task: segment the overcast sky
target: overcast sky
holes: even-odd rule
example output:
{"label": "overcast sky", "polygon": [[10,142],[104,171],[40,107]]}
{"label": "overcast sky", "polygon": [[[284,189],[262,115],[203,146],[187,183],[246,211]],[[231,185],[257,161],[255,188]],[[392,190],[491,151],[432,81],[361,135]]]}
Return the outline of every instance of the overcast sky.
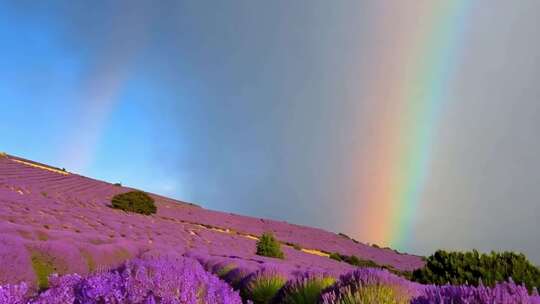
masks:
{"label": "overcast sky", "polygon": [[[410,29],[430,11],[416,11],[423,3],[419,0],[374,1],[137,1],[17,1],[0,3],[0,150],[91,176],[194,202],[211,209],[282,220],[319,227],[371,241],[358,224],[371,215],[362,213],[361,185],[353,177],[373,156],[371,147],[362,148],[367,133],[385,135],[366,123],[378,118],[375,110],[382,101],[364,96],[372,84],[373,63],[384,59],[389,50],[374,45],[381,37],[390,41],[404,40],[398,46],[407,47],[409,38],[391,23],[381,32],[381,8],[398,10],[410,5],[405,21]],[[435,122],[427,178],[421,188],[421,200],[414,210],[408,241],[401,249],[424,255],[440,249],[520,250],[540,264],[540,138],[540,38],[540,0],[475,0],[468,7],[461,29],[452,74],[445,84],[445,105]],[[397,90],[388,82],[388,91]]]}

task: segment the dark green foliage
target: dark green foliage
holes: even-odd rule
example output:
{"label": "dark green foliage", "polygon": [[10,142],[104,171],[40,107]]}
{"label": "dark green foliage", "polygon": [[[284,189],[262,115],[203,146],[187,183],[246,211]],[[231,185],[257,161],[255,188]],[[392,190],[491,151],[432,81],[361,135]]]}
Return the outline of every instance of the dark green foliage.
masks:
{"label": "dark green foliage", "polygon": [[412,279],[412,271],[404,271],[398,270],[392,267],[382,267],[393,273],[406,279],[411,281]]}
{"label": "dark green foliage", "polygon": [[329,257],[337,261],[342,261],[352,265],[362,267],[367,267],[382,268],[384,267],[379,265],[373,261],[369,260],[365,260],[361,259],[354,255],[349,256],[347,255],[341,254],[338,252],[333,252],[335,253],[331,253]]}
{"label": "dark green foliage", "polygon": [[483,285],[492,286],[496,283],[504,281],[510,278],[516,283],[520,284],[524,283],[530,290],[533,287],[540,287],[540,269],[530,263],[524,255],[512,252],[481,254],[475,250],[468,252],[447,252],[440,249],[428,258],[425,267],[414,271],[412,275],[413,280],[423,283],[436,284],[467,284],[478,285],[481,281]]}
{"label": "dark green foliage", "polygon": [[303,248],[301,246],[295,243],[290,242],[286,242],[285,244],[292,247],[296,250],[300,250],[299,251]]}
{"label": "dark green foliage", "polygon": [[342,237],[350,240],[354,242],[355,243],[359,244],[360,242],[344,233],[340,233],[342,232],[338,233],[338,235]]}
{"label": "dark green foliage", "polygon": [[[359,258],[354,255],[352,255],[344,258],[345,262],[346,262],[352,265],[356,266],[360,266],[361,262],[365,262],[366,261],[361,261]],[[371,263],[376,265],[375,263],[371,261],[367,261],[368,263],[366,264],[370,264]]]}
{"label": "dark green foliage", "polygon": [[340,262],[344,260],[341,258],[341,254],[337,253],[338,252],[334,252],[332,253],[331,253],[329,257],[332,259],[333,259]]}
{"label": "dark green foliage", "polygon": [[122,184],[120,183],[114,183],[114,186],[122,186]]}
{"label": "dark green foliage", "polygon": [[221,279],[223,279],[226,275],[237,267],[235,264],[231,263],[232,264],[227,264],[222,266],[217,269],[216,270],[214,274],[220,278]]}
{"label": "dark green foliage", "polygon": [[258,255],[277,258],[283,259],[284,255],[281,250],[281,246],[279,242],[275,239],[274,235],[270,232],[265,232],[260,238],[257,243],[257,249],[256,254]]}
{"label": "dark green foliage", "polygon": [[141,191],[133,191],[125,193],[119,194],[112,198],[112,207],[126,211],[131,212],[148,215],[156,213],[157,209],[152,198],[147,194]]}
{"label": "dark green foliage", "polygon": [[327,276],[305,275],[290,281],[284,286],[273,300],[273,304],[312,304],[317,303],[322,291],[334,284],[335,280],[333,277]]}
{"label": "dark green foliage", "polygon": [[342,234],[341,232],[337,234],[342,237],[347,239],[351,239],[347,234],[343,233]]}
{"label": "dark green foliage", "polygon": [[287,281],[285,277],[278,273],[266,272],[258,272],[247,278],[247,283],[242,286],[240,290],[240,295],[245,301],[250,300],[255,304],[270,304]]}
{"label": "dark green foliage", "polygon": [[341,262],[345,262],[352,265],[360,267],[378,268],[385,269],[399,276],[403,277],[410,280],[412,276],[412,272],[408,271],[400,271],[389,265],[380,265],[375,262],[371,260],[366,260],[359,258],[355,255],[349,256],[342,254],[338,252],[334,252],[330,254],[329,258]]}
{"label": "dark green foliage", "polygon": [[66,269],[63,265],[62,261],[46,253],[34,250],[31,250],[31,264],[35,274],[36,278],[36,283],[37,287],[41,290],[47,289],[49,286],[49,276],[54,273],[64,273]]}

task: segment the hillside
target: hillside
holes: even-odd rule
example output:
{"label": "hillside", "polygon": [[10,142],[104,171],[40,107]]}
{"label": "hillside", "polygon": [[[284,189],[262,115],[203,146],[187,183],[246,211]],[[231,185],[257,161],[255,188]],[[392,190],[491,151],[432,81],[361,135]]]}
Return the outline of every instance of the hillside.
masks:
{"label": "hillside", "polygon": [[[421,267],[424,263],[421,257],[398,253],[392,250],[372,247],[324,230],[301,226],[278,221],[262,219],[209,210],[191,204],[152,194],[158,208],[157,214],[149,216],[128,213],[108,207],[113,196],[133,189],[89,178],[46,165],[4,154],[0,156],[0,284],[35,280],[40,268],[47,267],[59,273],[82,273],[114,266],[128,259],[142,254],[172,252],[195,256],[204,255],[253,265],[278,264],[283,268],[322,271],[337,275],[353,270],[353,266],[327,258],[330,252],[352,255],[398,270],[410,271]],[[255,242],[264,231],[271,231],[284,245],[285,260],[278,260],[255,255]]]}

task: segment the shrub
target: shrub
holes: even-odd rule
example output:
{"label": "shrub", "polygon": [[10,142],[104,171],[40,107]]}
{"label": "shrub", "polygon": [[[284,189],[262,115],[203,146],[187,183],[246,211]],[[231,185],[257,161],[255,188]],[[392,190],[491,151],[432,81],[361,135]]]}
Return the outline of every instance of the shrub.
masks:
{"label": "shrub", "polygon": [[342,237],[347,239],[351,239],[347,234],[343,233],[342,234],[341,232],[337,234]]}
{"label": "shrub", "polygon": [[36,276],[37,283],[37,287],[42,290],[49,287],[49,275],[57,271],[57,270],[53,263],[53,259],[47,255],[37,252],[33,252],[31,257],[31,261],[32,267]]}
{"label": "shrub", "polygon": [[120,209],[125,211],[148,215],[156,213],[157,209],[152,198],[147,194],[141,191],[131,191],[125,193],[119,194],[113,197],[111,202],[113,208]]}
{"label": "shrub", "polygon": [[274,235],[270,232],[264,232],[260,238],[257,243],[257,249],[256,254],[263,256],[283,259],[284,255],[281,250],[281,246],[279,242],[275,239]]}
{"label": "shrub", "polygon": [[334,252],[330,254],[329,257],[330,258],[340,262],[343,261],[342,257],[340,256],[342,255],[336,252]]}
{"label": "shrub", "polygon": [[285,285],[280,291],[275,299],[274,303],[285,304],[311,304],[316,303],[321,294],[322,291],[330,286],[335,282],[335,278],[325,275],[318,275],[310,273],[305,273],[295,279],[288,282]]}
{"label": "shrub", "polygon": [[213,273],[221,279],[223,279],[228,273],[238,267],[235,264],[231,263],[219,263],[215,265],[212,268],[211,272]]}
{"label": "shrub", "polygon": [[256,304],[270,304],[272,301],[279,291],[285,284],[287,280],[284,275],[274,270],[264,269],[254,273],[245,279],[240,290],[240,294],[245,301],[249,300]]}
{"label": "shrub", "polygon": [[289,246],[294,248],[295,250],[299,250],[299,252],[302,248],[299,244],[290,242],[286,242],[285,244]]}
{"label": "shrub", "polygon": [[325,298],[324,303],[327,304],[409,304],[410,298],[402,294],[393,287],[384,285],[371,285],[353,291],[349,286],[341,290],[340,296],[334,299]]}
{"label": "shrub", "polygon": [[233,269],[226,274],[223,278],[223,280],[233,287],[236,290],[241,288],[242,283],[247,277],[253,273],[250,269],[240,267]]}
{"label": "shrub", "polygon": [[[344,260],[348,263],[355,266],[359,266],[361,265],[361,261],[360,260],[357,256],[353,255],[349,256],[346,256]],[[372,261],[368,261],[370,262],[374,264]]]}
{"label": "shrub", "polygon": [[354,242],[355,243],[359,244],[360,242],[344,233],[340,233],[342,232],[338,233],[338,235],[342,237],[350,240]]}
{"label": "shrub", "polygon": [[335,252],[330,254],[329,258],[333,259],[337,261],[342,261],[354,266],[362,267],[383,268],[385,267],[383,266],[382,266],[374,262],[375,261],[361,259],[354,255],[348,256],[349,255],[340,254],[339,252]]}
{"label": "shrub", "polygon": [[385,270],[366,268],[362,268],[345,275],[341,276],[339,281],[321,295],[319,303],[326,304],[403,304],[408,303],[411,299],[419,294],[422,287],[418,284],[410,282],[391,273]]}
{"label": "shrub", "polygon": [[468,252],[448,252],[440,250],[429,257],[424,267],[414,271],[412,276],[413,280],[426,284],[434,284],[443,285],[449,283],[454,285],[461,284],[469,284],[477,286],[482,282],[485,286],[493,286],[499,282],[503,282],[511,278],[518,284],[525,284],[530,291],[534,287],[540,287],[540,269],[530,263],[524,255],[511,252],[480,254],[475,250]]}

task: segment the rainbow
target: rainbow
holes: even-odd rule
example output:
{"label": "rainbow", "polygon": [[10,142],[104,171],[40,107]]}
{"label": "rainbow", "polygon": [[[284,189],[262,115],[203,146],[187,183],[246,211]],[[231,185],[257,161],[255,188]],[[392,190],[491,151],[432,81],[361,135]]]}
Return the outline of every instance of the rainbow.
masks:
{"label": "rainbow", "polygon": [[377,105],[371,122],[372,138],[367,144],[369,151],[367,170],[361,181],[362,222],[360,224],[361,234],[370,241],[403,249],[410,239],[415,215],[421,201],[423,191],[429,172],[434,137],[447,97],[448,87],[456,65],[464,27],[466,14],[469,10],[469,0],[444,0],[442,1],[422,1],[406,2],[413,5],[406,6],[401,4],[395,6],[380,3],[381,14],[376,27],[380,30],[377,48],[380,59],[370,71],[372,80],[369,98]]}
{"label": "rainbow", "polygon": [[103,38],[103,46],[88,63],[81,72],[81,80],[74,108],[73,128],[68,131],[58,153],[59,157],[58,163],[62,163],[68,170],[83,173],[90,167],[98,153],[100,142],[107,128],[114,111],[118,108],[122,101],[122,94],[126,90],[133,75],[137,56],[148,44],[147,38],[149,34],[146,26],[151,20],[148,11],[142,9],[116,18],[108,37]]}

